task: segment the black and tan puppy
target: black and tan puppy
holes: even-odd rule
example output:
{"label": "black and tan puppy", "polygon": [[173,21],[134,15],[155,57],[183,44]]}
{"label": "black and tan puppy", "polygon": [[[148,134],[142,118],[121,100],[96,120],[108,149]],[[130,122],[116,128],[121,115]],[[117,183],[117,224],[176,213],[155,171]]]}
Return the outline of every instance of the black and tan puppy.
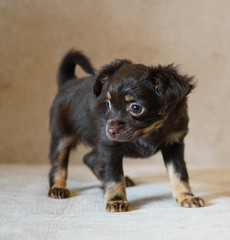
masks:
{"label": "black and tan puppy", "polygon": [[[187,96],[194,87],[191,77],[180,75],[174,65],[149,67],[141,64],[134,64],[130,61],[125,59],[118,59],[103,67],[95,74],[94,69],[87,57],[77,51],[70,51],[64,58],[60,65],[58,80],[59,91],[53,103],[50,113],[50,128],[51,134],[50,157],[52,167],[50,173],[50,185],[49,196],[55,198],[69,198],[69,191],[66,187],[68,158],[71,150],[80,142],[91,147],[92,151],[84,157],[84,161],[98,178],[104,183],[104,193],[107,211],[117,212],[129,210],[129,204],[126,197],[126,185],[133,183],[123,176],[122,157],[146,158],[161,150],[170,179],[174,198],[183,207],[200,207],[204,205],[204,201],[200,198],[194,196],[190,189],[188,175],[184,159],[184,138],[188,131]],[[78,79],[74,74],[77,63],[92,76]]]}

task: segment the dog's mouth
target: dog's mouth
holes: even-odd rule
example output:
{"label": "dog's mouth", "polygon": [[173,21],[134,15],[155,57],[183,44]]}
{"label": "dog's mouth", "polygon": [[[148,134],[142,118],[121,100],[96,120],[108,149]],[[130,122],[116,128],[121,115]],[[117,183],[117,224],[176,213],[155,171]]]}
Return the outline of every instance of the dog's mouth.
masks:
{"label": "dog's mouth", "polygon": [[133,134],[132,134],[125,132],[113,135],[112,135],[108,132],[106,132],[108,137],[111,141],[122,142],[132,142],[134,139]]}

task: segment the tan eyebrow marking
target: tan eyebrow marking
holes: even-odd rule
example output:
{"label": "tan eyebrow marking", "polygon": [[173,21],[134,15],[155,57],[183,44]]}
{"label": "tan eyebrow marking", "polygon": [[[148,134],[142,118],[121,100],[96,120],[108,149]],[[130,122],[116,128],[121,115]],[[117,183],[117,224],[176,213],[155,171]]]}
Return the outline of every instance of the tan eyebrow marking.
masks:
{"label": "tan eyebrow marking", "polygon": [[107,93],[107,99],[110,100],[111,100],[111,95],[108,91]]}
{"label": "tan eyebrow marking", "polygon": [[126,94],[125,97],[125,101],[130,102],[130,101],[134,101],[134,96],[130,94]]}

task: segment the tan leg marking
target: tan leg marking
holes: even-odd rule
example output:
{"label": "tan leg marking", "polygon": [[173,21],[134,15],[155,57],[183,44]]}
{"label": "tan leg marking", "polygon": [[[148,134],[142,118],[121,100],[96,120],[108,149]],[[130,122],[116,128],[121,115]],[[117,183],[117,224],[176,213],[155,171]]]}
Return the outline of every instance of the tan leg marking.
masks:
{"label": "tan leg marking", "polygon": [[54,184],[53,185],[50,189],[48,195],[49,196],[53,198],[59,198],[57,199],[67,198],[71,195],[70,194],[69,190],[64,187],[66,187],[66,183],[67,173],[65,169],[61,169],[57,171],[54,176],[53,181]]}
{"label": "tan leg marking", "polygon": [[48,195],[53,198],[68,198],[70,195],[70,193],[68,189],[66,189],[67,169],[64,167],[66,159],[66,155],[68,150],[67,148],[72,144],[74,139],[72,137],[68,137],[64,139],[60,141],[60,142],[57,149],[58,153],[57,161],[58,163],[57,168],[58,170],[57,171],[53,173],[53,184],[50,189]]}
{"label": "tan leg marking", "polygon": [[68,147],[74,142],[74,138],[72,137],[67,137],[65,138],[60,141],[57,149],[58,153],[58,162],[62,167],[63,161],[63,160],[66,154],[67,148]]}
{"label": "tan leg marking", "polygon": [[52,187],[53,188],[65,188],[66,186],[67,173],[67,169],[63,168],[64,160],[66,156],[67,152],[67,147],[68,147],[72,144],[73,140],[73,138],[72,137],[68,137],[60,141],[58,148],[58,161],[60,168],[57,172],[54,173],[54,177],[53,181],[54,183]]}
{"label": "tan leg marking", "polygon": [[196,197],[192,194],[189,184],[189,182],[185,182],[180,180],[178,176],[175,172],[174,168],[172,164],[171,164],[167,166],[167,168],[169,176],[171,182],[173,195],[176,200],[178,203],[180,205],[184,207],[200,207],[204,206],[204,202],[202,198]]}
{"label": "tan leg marking", "polygon": [[54,183],[52,187],[53,188],[64,188],[66,187],[66,183],[67,173],[65,169],[61,169],[59,170],[55,173],[53,181]]}
{"label": "tan leg marking", "polygon": [[106,204],[106,210],[110,212],[119,212],[128,211],[129,209],[129,204],[126,197],[126,188],[125,190],[126,184],[125,179],[123,176],[122,181],[118,182],[111,182],[107,184],[106,183],[104,198],[105,196]]}

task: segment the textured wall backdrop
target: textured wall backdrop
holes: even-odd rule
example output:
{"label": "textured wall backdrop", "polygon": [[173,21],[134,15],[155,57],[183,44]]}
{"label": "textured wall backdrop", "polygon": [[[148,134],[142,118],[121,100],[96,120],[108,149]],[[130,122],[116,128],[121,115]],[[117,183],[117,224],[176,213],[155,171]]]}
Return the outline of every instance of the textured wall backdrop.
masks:
{"label": "textured wall backdrop", "polygon": [[[229,10],[230,4],[228,0],[194,0],[152,0],[108,0],[70,0],[66,1],[56,0],[20,0],[16,1],[0,0],[0,147],[0,162],[24,162],[35,163],[48,161],[49,136],[48,131],[48,114],[51,103],[56,92],[56,73],[59,62],[65,52],[73,47],[86,53],[97,68],[115,58],[129,58],[135,62],[142,63],[149,65],[158,63],[163,64],[175,63],[181,65],[181,72],[197,76],[198,86],[189,99],[190,127],[190,133],[186,140],[187,144],[186,153],[187,161],[219,162],[223,163],[228,160],[230,153],[230,129],[229,125],[230,107],[230,18]],[[85,149],[81,147],[80,153],[72,155],[73,161],[79,161]]]}

